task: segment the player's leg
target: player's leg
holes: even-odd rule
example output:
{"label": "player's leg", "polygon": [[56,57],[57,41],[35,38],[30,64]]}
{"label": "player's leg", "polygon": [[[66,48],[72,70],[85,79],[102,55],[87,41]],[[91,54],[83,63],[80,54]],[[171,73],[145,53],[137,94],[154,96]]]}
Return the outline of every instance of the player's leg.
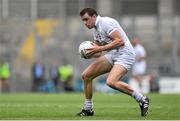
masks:
{"label": "player's leg", "polygon": [[137,75],[133,75],[133,78],[137,80],[139,82],[141,82],[144,78],[144,76],[140,74],[135,74]]}
{"label": "player's leg", "polygon": [[140,74],[136,74],[134,75],[133,76],[133,80],[137,81],[135,82],[138,83],[139,90],[137,91],[142,92],[142,83],[144,79],[144,76]]}
{"label": "player's leg", "polygon": [[140,91],[141,93],[143,88],[142,86],[142,83],[144,79],[144,75],[146,70],[146,63],[135,63],[132,69],[133,79],[136,80],[139,85]]}
{"label": "player's leg", "polygon": [[109,74],[106,82],[108,86],[109,86],[114,89],[121,91],[129,95],[132,95],[133,91],[133,89],[127,84],[121,81],[120,81],[123,76],[128,72],[126,68],[125,69],[122,65],[118,64],[115,64]]}
{"label": "player's leg", "polygon": [[92,97],[92,80],[98,76],[108,72],[111,70],[112,66],[107,60],[104,56],[102,57],[101,57],[96,60],[86,68],[82,74],[82,77],[84,81],[84,87],[85,95],[86,99],[91,99]]}
{"label": "player's leg", "polygon": [[0,94],[2,90],[2,80],[0,78]]}
{"label": "player's leg", "polygon": [[92,84],[92,80],[98,76],[108,72],[111,70],[112,66],[104,56],[101,57],[97,59],[91,64],[86,68],[82,74],[82,77],[84,81],[84,89],[85,99],[86,97],[83,109],[80,113],[77,114],[80,116],[86,116],[93,115],[93,111],[92,110],[93,106],[92,99],[91,101],[93,93]]}
{"label": "player's leg", "polygon": [[8,79],[3,79],[2,82],[2,92],[4,92],[8,91]]}
{"label": "player's leg", "polygon": [[134,90],[127,84],[121,81],[120,81],[125,74],[127,73],[127,69],[123,66],[119,64],[115,64],[109,74],[106,82],[107,84],[108,85],[114,89],[118,90],[127,94],[134,97],[137,102],[139,102],[141,110],[141,114],[142,116],[146,116],[148,111],[149,103],[149,99],[145,96],[144,96],[140,93]]}

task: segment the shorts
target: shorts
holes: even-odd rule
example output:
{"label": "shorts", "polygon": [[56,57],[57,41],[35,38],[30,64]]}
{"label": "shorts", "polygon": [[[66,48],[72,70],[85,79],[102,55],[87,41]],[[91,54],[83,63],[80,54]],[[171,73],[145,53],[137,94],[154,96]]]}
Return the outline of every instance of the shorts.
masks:
{"label": "shorts", "polygon": [[135,62],[134,66],[133,64],[132,73],[134,75],[144,75],[146,71],[146,64],[147,63],[143,62],[138,63],[140,62]]}
{"label": "shorts", "polygon": [[113,65],[115,64],[119,64],[126,68],[128,70],[130,70],[131,66],[134,64],[135,60],[135,55],[130,53],[124,53],[120,52],[122,53],[118,52],[110,52],[104,55],[109,62]]}

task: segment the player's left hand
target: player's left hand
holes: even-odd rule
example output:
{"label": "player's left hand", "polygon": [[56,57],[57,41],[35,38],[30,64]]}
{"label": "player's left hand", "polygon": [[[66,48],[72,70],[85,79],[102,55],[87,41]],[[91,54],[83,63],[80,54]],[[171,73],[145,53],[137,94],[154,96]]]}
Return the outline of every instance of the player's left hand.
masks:
{"label": "player's left hand", "polygon": [[101,52],[101,47],[95,43],[93,43],[92,42],[93,48],[86,49],[87,51],[87,56],[91,57],[93,55],[99,52]]}

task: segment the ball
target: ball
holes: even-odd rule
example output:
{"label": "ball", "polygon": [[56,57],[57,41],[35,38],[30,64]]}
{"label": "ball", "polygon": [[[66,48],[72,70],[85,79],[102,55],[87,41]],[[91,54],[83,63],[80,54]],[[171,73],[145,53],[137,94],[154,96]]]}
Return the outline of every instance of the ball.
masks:
{"label": "ball", "polygon": [[88,56],[87,55],[87,49],[92,48],[93,48],[93,42],[89,41],[86,41],[82,42],[79,46],[79,52],[81,57],[87,59],[92,58]]}

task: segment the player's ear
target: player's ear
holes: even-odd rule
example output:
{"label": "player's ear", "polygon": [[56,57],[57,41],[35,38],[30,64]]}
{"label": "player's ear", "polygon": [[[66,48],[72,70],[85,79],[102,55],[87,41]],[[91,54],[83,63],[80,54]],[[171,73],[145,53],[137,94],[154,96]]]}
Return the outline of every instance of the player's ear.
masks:
{"label": "player's ear", "polygon": [[91,17],[96,18],[97,16],[95,14]]}

